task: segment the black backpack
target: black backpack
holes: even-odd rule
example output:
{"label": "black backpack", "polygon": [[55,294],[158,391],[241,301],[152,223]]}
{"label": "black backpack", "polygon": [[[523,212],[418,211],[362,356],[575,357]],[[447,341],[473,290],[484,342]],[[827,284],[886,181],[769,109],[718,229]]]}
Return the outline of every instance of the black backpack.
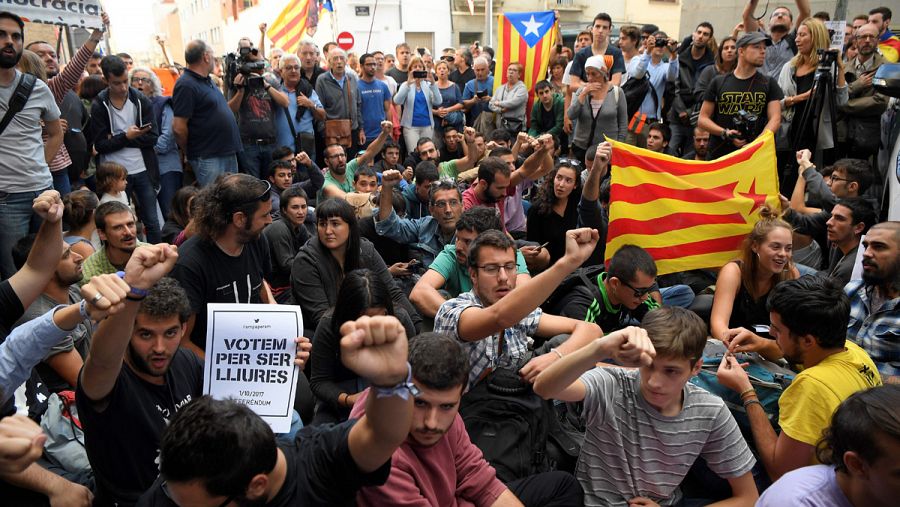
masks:
{"label": "black backpack", "polygon": [[463,396],[460,405],[460,413],[471,440],[483,453],[486,460],[496,469],[497,477],[505,483],[552,469],[547,454],[548,437],[554,417],[552,403],[544,400],[534,393],[530,384],[521,378],[516,370],[501,368],[495,370]]}
{"label": "black backpack", "polygon": [[598,264],[579,268],[565,277],[545,302],[541,306],[542,310],[551,314],[558,315],[562,313],[560,306],[564,298],[572,292],[577,287],[584,286],[590,289],[595,298],[599,296],[596,280],[599,275],[606,270],[604,264]]}
{"label": "black backpack", "polygon": [[2,134],[15,115],[22,111],[28,100],[36,82],[36,78],[33,74],[22,73],[15,89],[7,105],[7,110],[0,122],[0,136]]}
{"label": "black backpack", "polygon": [[629,119],[633,117],[635,113],[639,110],[648,92],[651,93],[655,104],[659,103],[656,91],[651,85],[648,71],[641,79],[630,77],[621,86],[626,98],[627,108],[627,114]]}

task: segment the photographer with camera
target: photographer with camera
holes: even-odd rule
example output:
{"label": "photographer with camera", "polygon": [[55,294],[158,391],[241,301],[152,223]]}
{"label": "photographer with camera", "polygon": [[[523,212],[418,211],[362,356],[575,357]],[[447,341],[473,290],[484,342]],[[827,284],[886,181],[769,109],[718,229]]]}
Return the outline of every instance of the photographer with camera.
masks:
{"label": "photographer with camera", "polygon": [[[680,69],[675,51],[678,41],[674,39],[670,39],[665,32],[657,31],[644,40],[643,54],[630,62],[631,66],[628,70],[629,77],[639,80],[643,79],[646,74],[649,78],[649,86],[640,107],[629,121],[628,135],[626,141],[630,144],[646,148],[649,125],[659,122],[662,115],[663,98],[669,85],[675,86],[675,82],[678,78]],[[668,55],[668,61],[663,61],[663,54]]]}
{"label": "photographer with camera", "polygon": [[226,83],[230,83],[228,106],[233,112],[238,114],[238,124],[243,150],[238,156],[239,169],[242,172],[264,180],[268,178],[269,166],[272,160],[271,152],[276,146],[277,135],[274,118],[276,104],[284,109],[289,107],[288,95],[278,89],[280,85],[273,76],[263,76],[265,69],[265,59],[248,38],[243,38],[239,41],[237,54],[231,53],[226,56]]}
{"label": "photographer with camera", "polygon": [[[777,138],[779,176],[782,188],[793,188],[797,177],[795,152],[805,149],[810,150],[814,160],[822,166],[822,153],[835,147],[834,125],[835,103],[839,106],[846,104],[848,99],[848,88],[845,80],[843,59],[839,57],[838,50],[829,50],[830,39],[828,31],[824,24],[816,18],[806,18],[798,28],[796,33],[797,55],[782,67],[778,82],[784,94],[782,102],[782,119]],[[835,158],[831,153],[829,161]]]}
{"label": "photographer with camera", "polygon": [[771,40],[761,32],[743,34],[737,41],[738,61],[733,72],[715,77],[705,92],[697,126],[711,133],[707,160],[713,160],[736,150],[756,138],[764,129],[777,133],[781,120],[781,100],[784,94],[777,83],[759,71],[765,60],[767,47],[771,44]]}

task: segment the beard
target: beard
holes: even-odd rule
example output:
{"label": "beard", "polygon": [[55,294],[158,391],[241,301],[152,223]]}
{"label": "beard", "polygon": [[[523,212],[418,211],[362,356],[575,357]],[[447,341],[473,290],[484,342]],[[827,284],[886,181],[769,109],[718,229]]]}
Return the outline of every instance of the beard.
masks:
{"label": "beard", "polygon": [[167,363],[165,370],[158,372],[152,370],[145,358],[141,357],[129,341],[128,346],[128,354],[134,369],[141,373],[156,377],[163,377],[167,372],[171,362]]}
{"label": "beard", "polygon": [[20,51],[16,52],[14,57],[9,56],[3,52],[0,52],[0,68],[7,69],[13,68],[17,65],[21,58],[23,53]]}

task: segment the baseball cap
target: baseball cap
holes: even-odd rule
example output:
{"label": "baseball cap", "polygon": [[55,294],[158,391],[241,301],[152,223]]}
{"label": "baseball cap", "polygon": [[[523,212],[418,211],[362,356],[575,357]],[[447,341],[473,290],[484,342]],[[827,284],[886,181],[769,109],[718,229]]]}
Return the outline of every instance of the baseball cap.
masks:
{"label": "baseball cap", "polygon": [[737,40],[736,44],[736,48],[740,48],[749,45],[765,41],[767,47],[773,44],[771,39],[763,33],[758,31],[744,34]]}

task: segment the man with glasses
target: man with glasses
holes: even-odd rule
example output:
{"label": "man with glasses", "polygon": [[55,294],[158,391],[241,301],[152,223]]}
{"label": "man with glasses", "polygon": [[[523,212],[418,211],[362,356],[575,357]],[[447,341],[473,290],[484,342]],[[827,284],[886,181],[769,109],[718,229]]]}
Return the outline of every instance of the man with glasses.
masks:
{"label": "man with glasses", "polygon": [[346,151],[341,144],[333,144],[326,147],[324,153],[326,169],[325,181],[317,196],[318,203],[329,197],[345,198],[346,194],[354,191],[354,175],[359,167],[366,167],[369,163],[379,152],[393,129],[393,124],[389,121],[381,121],[381,132],[375,140],[369,145],[367,149],[358,156],[348,162]]}
{"label": "man with glasses", "polygon": [[849,101],[838,109],[844,114],[841,121],[846,122],[847,136],[845,153],[852,153],[854,157],[867,159],[878,152],[880,137],[880,119],[887,107],[888,97],[875,92],[871,82],[878,68],[887,61],[878,51],[878,28],[875,24],[869,23],[858,28],[856,38],[858,56],[849,63],[847,81],[849,89]]}
{"label": "man with glasses", "polygon": [[237,172],[238,165],[236,155],[242,148],[238,127],[233,114],[221,92],[212,81],[209,76],[215,68],[215,54],[213,49],[200,39],[189,43],[185,50],[185,61],[187,65],[183,74],[175,84],[172,101],[174,114],[173,129],[178,144],[182,147],[198,181],[201,186],[211,184],[220,174]]}
{"label": "man with glasses", "polygon": [[[766,76],[776,81],[781,73],[781,68],[797,53],[796,36],[796,31],[803,21],[810,16],[810,0],[796,0],[798,14],[795,21],[789,8],[782,6],[777,7],[772,11],[769,21],[768,33],[773,43],[768,49],[765,56],[765,61],[760,70]],[[765,12],[758,18],[754,17],[759,0],[748,0],[741,15],[745,33],[760,32],[766,33],[758,20],[765,16]]]}
{"label": "man with glasses", "polygon": [[261,236],[263,229],[272,222],[271,214],[270,183],[245,174],[227,176],[204,188],[198,196],[199,211],[195,214],[197,233],[179,248],[179,258],[171,275],[179,281],[187,293],[192,309],[181,344],[203,358],[206,351],[207,303],[276,303],[265,279],[272,270],[267,242]]}
{"label": "man with glasses", "polygon": [[286,54],[280,60],[281,74],[283,81],[280,91],[288,97],[288,108],[275,105],[274,118],[277,135],[277,146],[286,146],[291,148],[294,153],[304,152],[315,157],[316,149],[314,121],[323,121],[325,117],[325,111],[314,89],[302,76],[302,64],[300,58],[291,54]]}
{"label": "man with glasses", "polygon": [[501,231],[489,230],[479,235],[469,248],[467,263],[473,289],[443,303],[435,316],[434,332],[447,334],[460,341],[469,357],[471,368],[468,378],[468,389],[472,387],[498,367],[519,368],[529,354],[529,337],[549,338],[563,333],[571,336],[556,348],[529,360],[519,373],[530,382],[552,363],[602,335],[601,329],[595,324],[544,313],[539,307],[568,274],[580,266],[589,256],[596,246],[600,236],[596,230],[585,228],[566,231],[566,254],[557,262],[525,285],[517,287],[517,253],[512,239]]}

